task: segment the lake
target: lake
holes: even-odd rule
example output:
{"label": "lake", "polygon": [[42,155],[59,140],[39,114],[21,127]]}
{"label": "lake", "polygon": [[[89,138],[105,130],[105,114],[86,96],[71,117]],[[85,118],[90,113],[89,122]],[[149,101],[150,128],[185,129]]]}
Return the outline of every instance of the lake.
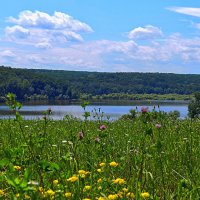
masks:
{"label": "lake", "polygon": [[[97,119],[98,116],[103,116],[104,119],[117,120],[121,115],[128,114],[131,109],[135,109],[139,111],[141,110],[141,107],[148,107],[150,112],[154,107],[158,111],[163,111],[168,112],[176,110],[180,112],[180,117],[183,118],[187,117],[188,111],[188,102],[184,101],[133,101],[123,102],[120,101],[116,102],[100,102],[92,103],[86,107],[86,111],[91,112],[91,115],[90,119]],[[71,104],[63,102],[48,102],[43,103],[33,102],[29,102],[24,104],[20,112],[25,119],[39,119],[43,117],[43,113],[48,109],[51,108],[52,112],[51,118],[57,120],[63,119],[64,116],[69,115],[73,115],[74,117],[83,118],[83,114],[84,112],[83,108],[79,105],[75,104]],[[0,119],[7,118],[12,118],[14,117],[6,105],[0,105]]]}

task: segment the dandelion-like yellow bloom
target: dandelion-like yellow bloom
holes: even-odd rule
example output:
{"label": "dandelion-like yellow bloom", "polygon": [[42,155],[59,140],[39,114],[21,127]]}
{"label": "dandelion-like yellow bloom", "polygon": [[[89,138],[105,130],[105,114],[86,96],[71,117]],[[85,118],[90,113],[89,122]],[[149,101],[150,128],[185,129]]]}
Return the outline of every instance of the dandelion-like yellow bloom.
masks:
{"label": "dandelion-like yellow bloom", "polygon": [[128,197],[134,198],[135,196],[133,192],[130,192],[125,195]]}
{"label": "dandelion-like yellow bloom", "polygon": [[114,167],[118,166],[118,163],[117,163],[113,161],[114,162],[111,162],[108,164],[112,167]]}
{"label": "dandelion-like yellow bloom", "polygon": [[67,192],[64,194],[66,198],[68,198],[72,197],[72,193],[71,192]]}
{"label": "dandelion-like yellow bloom", "polygon": [[53,183],[53,185],[56,185],[54,186],[58,185],[59,181],[58,180],[54,180]]}
{"label": "dandelion-like yellow bloom", "polygon": [[141,192],[141,197],[144,198],[149,198],[150,196],[151,195],[147,192],[143,192],[142,194]]}
{"label": "dandelion-like yellow bloom", "polygon": [[117,194],[119,198],[123,198],[123,193],[120,191],[119,190]]}
{"label": "dandelion-like yellow bloom", "polygon": [[28,195],[26,193],[24,198],[26,199],[30,199],[32,198]]}
{"label": "dandelion-like yellow bloom", "polygon": [[14,169],[18,171],[20,171],[22,169],[21,166],[14,166]]}
{"label": "dandelion-like yellow bloom", "polygon": [[114,200],[118,198],[118,195],[116,194],[110,194],[108,197],[109,200]]}
{"label": "dandelion-like yellow bloom", "polygon": [[20,196],[20,194],[18,193],[14,196],[17,198],[21,197]]}
{"label": "dandelion-like yellow bloom", "polygon": [[102,187],[100,186],[99,185],[98,190],[102,190]]}
{"label": "dandelion-like yellow bloom", "polygon": [[84,170],[79,170],[78,173],[79,175],[83,175],[84,173],[84,175],[88,173]]}
{"label": "dandelion-like yellow bloom", "polygon": [[120,178],[116,178],[118,179],[113,180],[113,183],[122,185],[123,184],[125,183],[125,180]]}
{"label": "dandelion-like yellow bloom", "polygon": [[97,183],[102,183],[103,182],[102,178],[99,178],[97,181]]}
{"label": "dandelion-like yellow bloom", "polygon": [[89,198],[85,198],[82,200],[92,200]]}
{"label": "dandelion-like yellow bloom", "polygon": [[98,200],[105,200],[107,199],[103,197],[99,197]]}
{"label": "dandelion-like yellow bloom", "polygon": [[5,194],[5,193],[1,188],[0,190],[0,196],[6,195]]}
{"label": "dandelion-like yellow bloom", "polygon": [[128,192],[128,188],[123,188],[123,190],[122,188],[123,192]]}
{"label": "dandelion-like yellow bloom", "polygon": [[67,181],[72,182],[76,182],[78,179],[78,177],[74,175],[74,176],[71,177],[67,179]]}
{"label": "dandelion-like yellow bloom", "polygon": [[46,191],[46,194],[49,196],[54,196],[55,194],[55,192],[51,189],[50,189]]}
{"label": "dandelion-like yellow bloom", "polygon": [[98,170],[97,168],[97,172],[102,173],[103,171],[103,170],[99,168]]}
{"label": "dandelion-like yellow bloom", "polygon": [[91,189],[91,186],[89,185],[87,185],[83,188],[83,192],[85,192]]}
{"label": "dandelion-like yellow bloom", "polygon": [[103,167],[107,164],[103,162],[98,165],[101,167]]}

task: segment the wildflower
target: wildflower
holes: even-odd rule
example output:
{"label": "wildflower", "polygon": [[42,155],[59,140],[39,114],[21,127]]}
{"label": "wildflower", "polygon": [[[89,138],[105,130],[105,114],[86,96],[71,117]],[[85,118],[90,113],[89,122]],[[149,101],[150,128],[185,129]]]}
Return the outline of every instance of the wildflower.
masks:
{"label": "wildflower", "polygon": [[63,140],[62,142],[63,144],[68,142],[66,141],[68,140]]}
{"label": "wildflower", "polygon": [[82,200],[92,200],[89,198],[85,198]]}
{"label": "wildflower", "polygon": [[162,128],[161,127],[161,123],[160,125],[159,123],[154,126],[158,129]]}
{"label": "wildflower", "polygon": [[122,185],[123,184],[125,183],[125,180],[120,178],[116,178],[118,179],[113,180],[113,183]]}
{"label": "wildflower", "polygon": [[46,191],[46,194],[49,196],[54,196],[55,194],[55,192],[51,189],[50,189]]}
{"label": "wildflower", "polygon": [[78,135],[78,136],[80,140],[84,138],[84,133],[83,132],[79,132]]}
{"label": "wildflower", "polygon": [[21,166],[14,166],[14,169],[18,171],[20,171],[22,169]]}
{"label": "wildflower", "polygon": [[53,185],[56,185],[54,186],[58,185],[59,180],[58,182],[58,180],[53,180]]}
{"label": "wildflower", "polygon": [[78,179],[78,177],[74,175],[74,176],[71,177],[67,179],[67,181],[72,182],[76,182]]}
{"label": "wildflower", "polygon": [[68,198],[72,197],[72,193],[71,192],[67,192],[64,194],[66,198]]}
{"label": "wildflower", "polygon": [[142,194],[141,192],[141,197],[144,198],[149,198],[150,196],[151,195],[147,192],[143,192]]}
{"label": "wildflower", "polygon": [[118,198],[118,195],[116,194],[110,194],[108,197],[109,200],[114,200]]}
{"label": "wildflower", "polygon": [[128,197],[134,198],[135,196],[133,192],[130,192],[125,195]]}
{"label": "wildflower", "polygon": [[103,171],[103,170],[99,168],[98,170],[97,168],[97,172],[102,173]]}
{"label": "wildflower", "polygon": [[100,186],[99,185],[98,190],[102,190],[102,187]]}
{"label": "wildflower", "polygon": [[118,163],[117,163],[113,161],[114,162],[111,162],[108,164],[112,167],[114,167],[118,166]]}
{"label": "wildflower", "polygon": [[147,113],[148,111],[148,107],[142,107],[141,110],[142,113]]}
{"label": "wildflower", "polygon": [[97,183],[99,183],[103,182],[102,178],[99,178],[97,181]]}
{"label": "wildflower", "polygon": [[21,197],[20,196],[20,194],[18,193],[14,196],[17,198]]}
{"label": "wildflower", "polygon": [[44,193],[44,188],[42,187],[40,187],[38,188],[39,192]]}
{"label": "wildflower", "polygon": [[95,143],[100,143],[100,138],[98,137],[95,138]]}
{"label": "wildflower", "polygon": [[105,163],[103,162],[99,164],[100,167],[104,167],[105,165]]}
{"label": "wildflower", "polygon": [[120,191],[119,190],[117,194],[119,198],[122,198],[123,197],[123,193]]}
{"label": "wildflower", "polygon": [[91,189],[91,186],[87,185],[83,188],[83,192],[85,192]]}
{"label": "wildflower", "polygon": [[103,197],[100,197],[96,200],[107,200]]}
{"label": "wildflower", "polygon": [[106,128],[106,126],[104,125],[102,125],[98,128],[101,130],[105,130]]}
{"label": "wildflower", "polygon": [[1,188],[0,190],[0,196],[6,195],[5,194],[5,193]]}
{"label": "wildflower", "polygon": [[123,190],[122,188],[123,192],[128,192],[128,188],[123,188]]}
{"label": "wildflower", "polygon": [[28,182],[28,185],[39,185],[39,182],[31,180],[31,181]]}
{"label": "wildflower", "polygon": [[31,197],[29,195],[25,194],[24,198],[27,199],[31,199]]}

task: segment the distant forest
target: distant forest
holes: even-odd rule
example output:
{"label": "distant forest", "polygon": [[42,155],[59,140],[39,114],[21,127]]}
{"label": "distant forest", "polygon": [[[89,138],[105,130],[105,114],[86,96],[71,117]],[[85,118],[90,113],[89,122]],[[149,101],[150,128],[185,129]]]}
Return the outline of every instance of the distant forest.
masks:
{"label": "distant forest", "polygon": [[9,92],[15,93],[18,99],[24,100],[27,99],[60,99],[64,100],[81,99],[96,99],[100,98],[115,99],[134,99],[135,96],[144,94],[163,95],[169,94],[188,95],[200,91],[200,75],[188,74],[157,73],[116,73],[96,72],[74,71],[53,70],[33,69],[23,69],[0,66],[0,97],[4,96]]}

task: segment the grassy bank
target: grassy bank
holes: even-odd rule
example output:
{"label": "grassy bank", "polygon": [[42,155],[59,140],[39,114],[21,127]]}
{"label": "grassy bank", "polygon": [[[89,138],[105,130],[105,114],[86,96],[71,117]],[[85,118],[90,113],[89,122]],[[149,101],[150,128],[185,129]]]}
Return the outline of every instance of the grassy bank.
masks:
{"label": "grassy bank", "polygon": [[135,118],[127,120],[120,120],[113,122],[103,121],[97,115],[97,121],[82,121],[69,117],[59,121],[50,120],[46,114],[41,120],[24,121],[19,118],[16,120],[0,120],[0,155],[1,159],[0,164],[0,199],[72,199],[76,200],[83,199],[96,199],[100,200],[107,199],[189,199],[195,200],[200,198],[200,187],[199,168],[200,158],[199,153],[200,149],[199,120],[193,121],[189,119],[182,120],[176,119],[163,113],[149,112],[144,108],[141,112],[136,114]]}

